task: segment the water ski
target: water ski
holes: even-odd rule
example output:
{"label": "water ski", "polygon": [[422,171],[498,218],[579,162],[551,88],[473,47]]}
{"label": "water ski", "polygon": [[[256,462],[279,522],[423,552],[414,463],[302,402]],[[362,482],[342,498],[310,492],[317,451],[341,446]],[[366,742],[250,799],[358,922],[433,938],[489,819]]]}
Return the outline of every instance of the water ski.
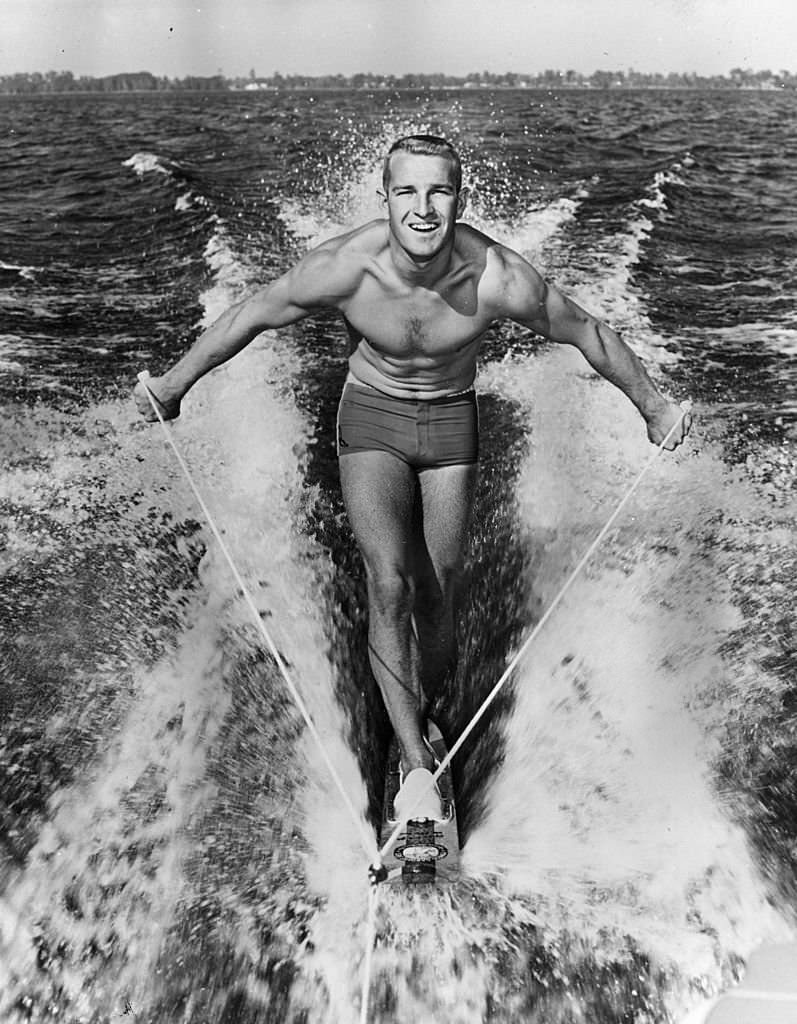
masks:
{"label": "water ski", "polygon": [[[430,883],[449,880],[456,874],[459,860],[459,841],[451,771],[448,767],[438,780],[437,784],[441,794],[445,821],[433,821],[426,818],[408,821],[383,859],[390,880],[399,879],[406,884]],[[396,823],[394,808],[394,800],[400,786],[398,743],[394,735],[391,741],[387,760],[380,843],[384,844],[394,831]],[[447,747],[438,727],[429,721],[428,738],[438,764],[447,756]]]}
{"label": "water ski", "polygon": [[797,942],[762,945],[750,955],[744,976],[739,984],[708,1005],[692,1013],[683,1024],[797,1024]]}

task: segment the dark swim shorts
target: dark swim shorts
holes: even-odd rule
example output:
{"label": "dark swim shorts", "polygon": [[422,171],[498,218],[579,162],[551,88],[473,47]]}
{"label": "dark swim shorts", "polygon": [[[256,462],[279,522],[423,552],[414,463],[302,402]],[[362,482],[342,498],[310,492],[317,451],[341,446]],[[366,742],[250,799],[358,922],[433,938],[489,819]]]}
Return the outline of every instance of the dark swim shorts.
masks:
{"label": "dark swim shorts", "polygon": [[384,451],[392,454],[414,468],[422,469],[478,462],[478,410],[475,392],[471,390],[447,397],[422,400],[396,398],[369,386],[347,382],[339,405],[337,425],[338,456],[367,451]]}

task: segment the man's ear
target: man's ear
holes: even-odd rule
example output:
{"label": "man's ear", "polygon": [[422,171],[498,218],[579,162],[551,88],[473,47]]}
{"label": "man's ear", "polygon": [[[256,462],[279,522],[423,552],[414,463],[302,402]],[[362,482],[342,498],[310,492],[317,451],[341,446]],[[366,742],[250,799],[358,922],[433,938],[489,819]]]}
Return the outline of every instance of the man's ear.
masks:
{"label": "man's ear", "polygon": [[457,204],[456,215],[457,219],[461,218],[467,205],[469,194],[469,188],[461,188],[458,193],[457,198]]}

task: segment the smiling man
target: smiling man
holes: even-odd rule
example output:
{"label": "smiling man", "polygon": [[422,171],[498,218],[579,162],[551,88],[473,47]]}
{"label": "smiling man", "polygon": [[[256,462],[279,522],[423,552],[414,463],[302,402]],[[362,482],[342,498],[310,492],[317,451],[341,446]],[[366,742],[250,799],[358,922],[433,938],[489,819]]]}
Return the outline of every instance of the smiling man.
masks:
{"label": "smiling man", "polygon": [[[466,201],[458,155],[446,140],[422,135],[398,139],[384,160],[383,184],[387,216],[318,246],[282,277],[225,312],[166,374],[147,383],[165,418],[179,415],[181,398],[200,377],[241,350],[261,332],[294,323],[322,309],[335,309],[344,317],[351,341],[349,370],[339,409],[337,431],[340,477],[347,514],[365,564],[369,606],[369,651],[371,666],[399,742],[405,782],[395,801],[398,816],[440,818],[440,796],[430,784],[433,759],[424,736],[428,706],[455,663],[455,605],[477,475],[478,419],[474,382],[481,339],[491,325],[509,318],[548,339],[577,347],[595,370],[626,393],[645,419],[649,441],[675,448],[689,432],[689,417],[657,391],[638,359],[614,331],[546,282],[523,257],[460,221]],[[150,419],[154,415],[142,384],[135,392],[140,411]]]}

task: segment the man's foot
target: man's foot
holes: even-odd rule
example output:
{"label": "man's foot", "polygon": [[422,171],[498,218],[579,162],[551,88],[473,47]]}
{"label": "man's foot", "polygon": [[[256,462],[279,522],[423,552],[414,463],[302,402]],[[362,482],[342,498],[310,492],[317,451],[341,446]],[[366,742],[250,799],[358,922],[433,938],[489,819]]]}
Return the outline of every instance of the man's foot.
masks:
{"label": "man's foot", "polygon": [[443,811],[441,795],[430,771],[424,768],[418,768],[409,772],[404,778],[401,786],[394,800],[394,812],[397,820],[403,821],[427,818],[436,821],[442,821],[445,817]]}

